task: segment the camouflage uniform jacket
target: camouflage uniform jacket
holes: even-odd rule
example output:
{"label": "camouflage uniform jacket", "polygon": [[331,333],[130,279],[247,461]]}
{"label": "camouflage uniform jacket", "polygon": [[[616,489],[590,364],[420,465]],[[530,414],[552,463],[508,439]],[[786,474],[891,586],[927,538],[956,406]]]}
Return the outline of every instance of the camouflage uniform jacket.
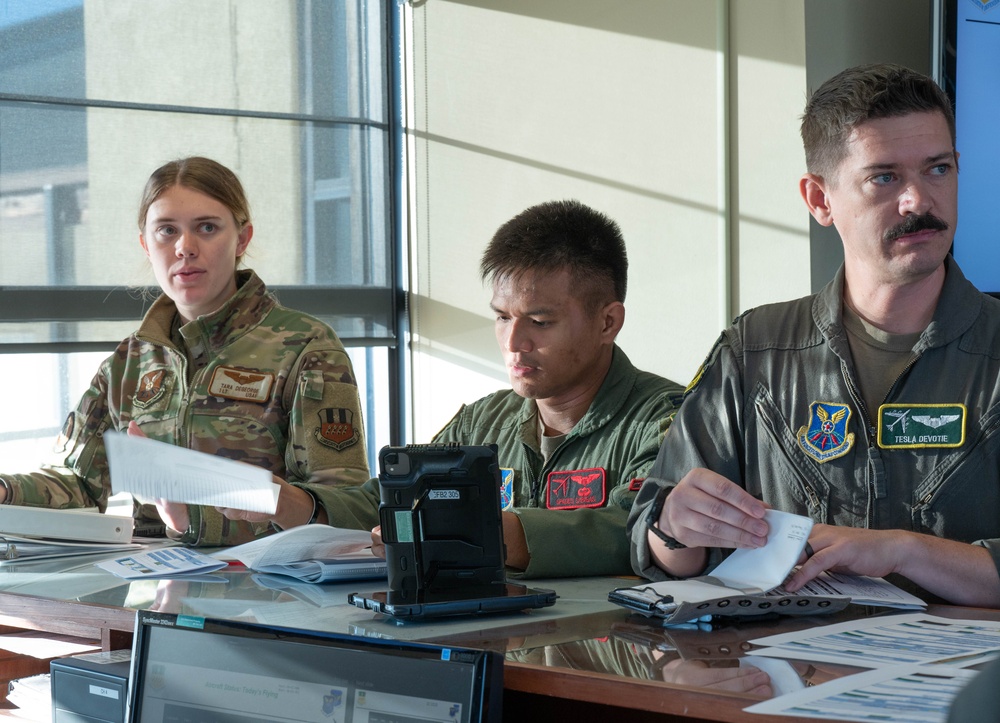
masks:
{"label": "camouflage uniform jacket", "polygon": [[[434,438],[434,443],[497,444],[500,466],[505,469],[503,496],[522,523],[530,555],[525,577],[589,576],[631,574],[625,523],[636,491],[653,464],[661,442],[681,400],[683,388],[673,382],[635,368],[621,349],[615,346],[611,367],[588,411],[545,462],[539,448],[537,406],[533,400],[522,398],[511,390],[501,390],[462,408]],[[371,480],[361,487],[348,490],[312,490],[324,505],[331,525],[369,529],[378,524],[377,507],[379,501],[377,480]]]}
{"label": "camouflage uniform jacket", "polygon": [[[339,339],[329,327],[308,315],[280,306],[253,271],[238,272],[238,291],[220,310],[178,327],[176,307],[164,294],[150,307],[137,332],[122,342],[100,368],[76,409],[69,414],[57,444],[58,460],[31,474],[0,475],[11,504],[54,507],[106,506],[110,481],[102,433],[108,429],[124,431],[134,419],[148,437],[262,467],[291,482],[312,482],[325,485],[357,484],[368,477],[360,402],[351,364]],[[212,507],[189,506],[191,525],[182,535],[182,541],[205,545],[235,544],[272,531],[270,525],[228,521]]]}

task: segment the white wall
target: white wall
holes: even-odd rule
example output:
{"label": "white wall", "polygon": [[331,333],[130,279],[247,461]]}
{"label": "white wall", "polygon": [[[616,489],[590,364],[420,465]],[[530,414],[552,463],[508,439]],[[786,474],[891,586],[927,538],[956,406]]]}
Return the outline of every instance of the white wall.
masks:
{"label": "white wall", "polygon": [[527,206],[551,199],[576,198],[616,218],[623,230],[631,258],[627,321],[619,342],[637,365],[686,384],[723,326],[740,310],[765,302],[800,296],[809,292],[808,217],[796,188],[804,163],[796,127],[806,97],[803,0],[544,0],[427,0],[411,8],[410,180],[412,200],[410,238],[412,305],[413,441],[426,441],[461,405],[507,383],[493,335],[488,293],[478,281],[478,256],[497,227]]}

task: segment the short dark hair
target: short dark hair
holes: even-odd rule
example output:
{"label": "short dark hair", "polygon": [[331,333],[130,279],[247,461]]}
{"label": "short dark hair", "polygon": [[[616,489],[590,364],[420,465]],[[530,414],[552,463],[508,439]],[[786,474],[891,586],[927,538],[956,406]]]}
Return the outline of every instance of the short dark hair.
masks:
{"label": "short dark hair", "polygon": [[806,106],[801,123],[801,134],[804,146],[808,171],[826,177],[830,177],[847,154],[847,141],[853,130],[869,120],[902,116],[918,112],[940,112],[948,124],[953,148],[955,144],[955,120],[950,100],[933,79],[903,66],[888,64],[869,64],[846,69],[825,82],[813,93]]}
{"label": "short dark hair", "polygon": [[618,224],[607,216],[575,200],[564,200],[544,203],[530,207],[502,225],[496,232],[483,254],[480,269],[483,282],[493,282],[505,278],[516,278],[528,272],[554,273],[564,269],[570,272],[581,289],[583,298],[595,309],[612,300],[623,302],[626,296],[628,263],[624,240]]}

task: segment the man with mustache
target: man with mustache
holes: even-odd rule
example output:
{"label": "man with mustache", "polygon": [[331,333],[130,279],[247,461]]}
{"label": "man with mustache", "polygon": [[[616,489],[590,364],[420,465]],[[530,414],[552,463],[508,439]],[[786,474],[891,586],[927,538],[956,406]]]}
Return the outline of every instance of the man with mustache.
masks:
{"label": "man with mustache", "polygon": [[733,548],[756,548],[767,542],[766,508],[771,507],[811,517],[815,522],[801,567],[787,587],[794,591],[825,570],[879,576],[898,574],[917,587],[955,604],[1000,607],[1000,302],[975,290],[949,254],[957,218],[958,159],[951,102],[931,79],[900,66],[878,65],[848,69],[823,84],[808,102],[801,125],[808,171],[800,180],[800,193],[816,222],[837,227],[846,259],[833,281],[815,296],[749,310],[724,332],[704,362],[629,518],[634,571],[653,579],[698,575],[719,562]]}
{"label": "man with mustache", "polygon": [[[502,473],[503,527],[508,567],[531,577],[629,574],[631,568],[625,524],[634,497],[658,453],[660,443],[682,399],[682,387],[664,378],[635,368],[615,340],[624,323],[628,260],[620,229],[612,219],[577,201],[555,201],[530,207],[499,227],[482,256],[480,270],[483,281],[491,284],[495,331],[512,386],[463,407],[432,442],[471,445],[496,444]],[[378,524],[379,486],[375,478],[358,487],[282,486],[273,523],[282,528],[313,522],[366,530]],[[225,509],[226,517],[261,521],[260,514]],[[381,543],[377,528],[373,537],[377,552]]]}

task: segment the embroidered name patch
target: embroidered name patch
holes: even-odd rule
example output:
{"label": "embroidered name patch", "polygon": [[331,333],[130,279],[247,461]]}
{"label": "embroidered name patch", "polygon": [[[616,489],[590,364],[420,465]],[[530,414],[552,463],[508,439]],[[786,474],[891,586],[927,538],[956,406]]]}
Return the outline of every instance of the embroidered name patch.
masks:
{"label": "embroidered name patch", "polygon": [[852,412],[847,405],[823,402],[813,402],[810,406],[810,417],[809,424],[800,428],[797,437],[799,445],[804,452],[818,462],[822,463],[842,456],[848,452],[854,441],[854,434],[848,432],[848,423]]}
{"label": "embroidered name patch", "polygon": [[353,423],[353,411],[343,408],[326,408],[319,411],[320,425],[315,432],[317,440],[322,444],[340,451],[357,443],[360,438],[360,432]]}
{"label": "embroidered name patch", "polygon": [[145,373],[139,380],[136,391],[133,396],[133,404],[140,409],[146,409],[161,399],[167,390],[169,377],[166,370],[160,369]]}
{"label": "embroidered name patch", "polygon": [[562,471],[553,471],[547,475],[546,509],[571,509],[599,507],[604,505],[606,496],[606,471],[602,468],[591,468],[589,469]]}
{"label": "embroidered name patch", "polygon": [[510,468],[501,468],[501,481],[500,485],[501,507],[502,511],[508,511],[512,509],[514,505],[514,491],[513,487],[514,477],[514,470]]}
{"label": "embroidered name patch", "polygon": [[879,407],[878,414],[878,431],[877,442],[879,447],[887,449],[920,448],[952,448],[961,446],[964,442],[967,410],[964,404],[886,404]]}
{"label": "embroidered name patch", "polygon": [[222,398],[260,403],[266,401],[269,397],[274,378],[272,373],[255,372],[220,366],[213,373],[208,391],[210,395]]}

